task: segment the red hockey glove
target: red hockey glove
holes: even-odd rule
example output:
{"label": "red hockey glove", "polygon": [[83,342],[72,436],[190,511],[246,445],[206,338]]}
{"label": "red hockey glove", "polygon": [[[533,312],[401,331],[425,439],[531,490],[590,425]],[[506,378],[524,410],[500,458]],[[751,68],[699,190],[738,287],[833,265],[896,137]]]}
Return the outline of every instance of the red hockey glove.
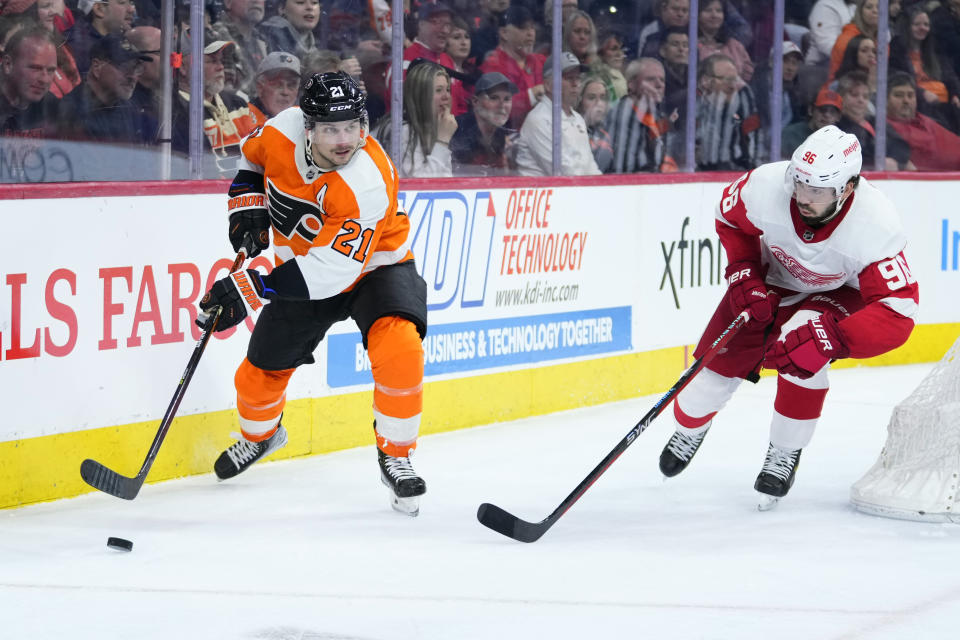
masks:
{"label": "red hockey glove", "polygon": [[740,314],[743,310],[747,310],[750,316],[749,323],[754,326],[767,324],[772,321],[779,302],[779,296],[772,292],[768,293],[766,286],[761,276],[761,271],[758,264],[747,262],[740,262],[728,266],[725,273],[728,282],[730,306],[734,314]]}
{"label": "red hockey glove", "polygon": [[775,342],[765,354],[764,367],[770,369],[776,369],[779,373],[793,375],[803,379],[810,378],[831,360],[848,357],[849,350],[844,341],[836,319],[827,313],[809,321],[786,335],[782,341]]}
{"label": "red hockey glove", "polygon": [[216,328],[217,332],[226,330],[238,324],[247,316],[263,307],[273,292],[265,287],[261,274],[255,270],[239,271],[217,281],[199,303],[200,310],[196,322],[203,329],[218,306],[223,308]]}

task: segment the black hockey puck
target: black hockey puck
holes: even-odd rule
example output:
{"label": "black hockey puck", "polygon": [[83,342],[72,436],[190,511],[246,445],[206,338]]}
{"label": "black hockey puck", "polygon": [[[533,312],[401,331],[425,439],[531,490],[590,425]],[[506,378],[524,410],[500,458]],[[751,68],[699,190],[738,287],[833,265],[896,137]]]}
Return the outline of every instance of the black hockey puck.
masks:
{"label": "black hockey puck", "polygon": [[122,538],[114,537],[109,537],[107,541],[107,546],[112,549],[128,552],[132,550],[134,544],[130,541]]}

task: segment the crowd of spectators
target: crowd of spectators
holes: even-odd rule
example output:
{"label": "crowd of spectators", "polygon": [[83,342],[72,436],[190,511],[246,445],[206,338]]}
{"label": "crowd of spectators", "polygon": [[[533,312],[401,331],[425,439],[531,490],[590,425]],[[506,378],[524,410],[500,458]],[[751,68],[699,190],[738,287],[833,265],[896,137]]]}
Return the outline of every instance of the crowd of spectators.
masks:
{"label": "crowd of spectators", "polygon": [[[878,100],[886,100],[886,168],[893,170],[960,170],[960,0],[889,0],[889,24],[879,25],[879,0],[790,0],[783,33],[773,34],[773,1],[700,0],[696,49],[691,53],[688,0],[405,0],[400,157],[395,159],[403,176],[434,177],[461,175],[549,175],[553,169],[553,100],[560,101],[561,173],[571,175],[678,171],[690,162],[698,170],[743,170],[771,160],[773,123],[782,125],[780,156],[786,159],[809,133],[831,122],[861,138],[868,161],[873,155]],[[0,139],[52,139],[154,148],[160,143],[162,83],[160,0],[0,0]],[[367,90],[372,132],[389,147],[391,126],[391,3],[387,0],[206,0],[203,39],[203,143],[216,171],[229,175],[242,139],[272,116],[297,103],[299,87],[313,73],[342,69]],[[175,29],[169,36],[175,58],[171,144],[174,153],[188,153],[191,56],[188,1],[177,0]],[[561,95],[553,96],[551,45],[553,6],[561,1]],[[890,33],[887,96],[877,96],[877,40],[882,29]],[[782,96],[773,99],[774,42],[782,40]],[[687,104],[694,105],[693,159],[686,144]],[[687,86],[690,55],[697,59],[696,86]]]}

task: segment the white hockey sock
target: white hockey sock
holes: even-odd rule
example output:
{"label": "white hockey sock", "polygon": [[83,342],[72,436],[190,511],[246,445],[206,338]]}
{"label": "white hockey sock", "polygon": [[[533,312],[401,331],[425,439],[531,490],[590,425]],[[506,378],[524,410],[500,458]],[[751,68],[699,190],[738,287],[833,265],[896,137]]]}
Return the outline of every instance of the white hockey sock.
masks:
{"label": "white hockey sock", "polygon": [[810,378],[802,379],[793,376],[781,374],[778,384],[778,394],[771,422],[770,435],[770,443],[782,449],[794,450],[806,447],[811,440],[819,419],[820,411],[829,387],[828,371],[829,365]]}
{"label": "white hockey sock", "polygon": [[711,420],[702,425],[698,427],[686,427],[675,422],[675,430],[680,431],[687,434],[692,435],[701,433],[705,431],[710,427],[712,423],[712,418]]}
{"label": "white hockey sock", "polygon": [[739,378],[727,377],[707,369],[703,369],[678,396],[675,401],[682,414],[695,418],[718,412],[724,407],[743,380]]}
{"label": "white hockey sock", "polygon": [[811,440],[817,424],[818,419],[797,420],[786,417],[775,411],[771,422],[770,437],[770,443],[781,449],[790,450],[802,449],[808,445]]}

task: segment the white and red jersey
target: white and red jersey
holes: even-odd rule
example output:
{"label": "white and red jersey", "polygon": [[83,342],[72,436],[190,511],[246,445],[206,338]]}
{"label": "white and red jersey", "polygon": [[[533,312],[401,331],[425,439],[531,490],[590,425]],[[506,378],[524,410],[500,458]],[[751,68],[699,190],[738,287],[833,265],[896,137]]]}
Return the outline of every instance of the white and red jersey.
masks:
{"label": "white and red jersey", "polygon": [[309,159],[302,112],[297,106],[277,114],[242,142],[238,174],[231,188],[228,209],[232,212],[247,208],[266,207],[270,215],[276,266],[270,277],[270,286],[279,297],[293,299],[324,299],[350,289],[359,278],[377,268],[413,259],[409,237],[409,221],[404,211],[398,211],[397,198],[399,185],[396,168],[380,144],[370,136],[346,165],[330,171],[319,170]]}
{"label": "white and red jersey", "polygon": [[862,176],[853,195],[847,199],[838,215],[821,228],[813,228],[806,224],[785,186],[785,175],[789,161],[765,164],[743,175],[724,189],[716,211],[718,233],[730,263],[747,262],[763,265],[766,283],[783,294],[782,306],[795,304],[810,294],[848,286],[860,291],[865,307],[839,322],[852,357],[872,357],[903,344],[912,330],[919,303],[919,289],[904,256],[906,238],[893,203]]}

